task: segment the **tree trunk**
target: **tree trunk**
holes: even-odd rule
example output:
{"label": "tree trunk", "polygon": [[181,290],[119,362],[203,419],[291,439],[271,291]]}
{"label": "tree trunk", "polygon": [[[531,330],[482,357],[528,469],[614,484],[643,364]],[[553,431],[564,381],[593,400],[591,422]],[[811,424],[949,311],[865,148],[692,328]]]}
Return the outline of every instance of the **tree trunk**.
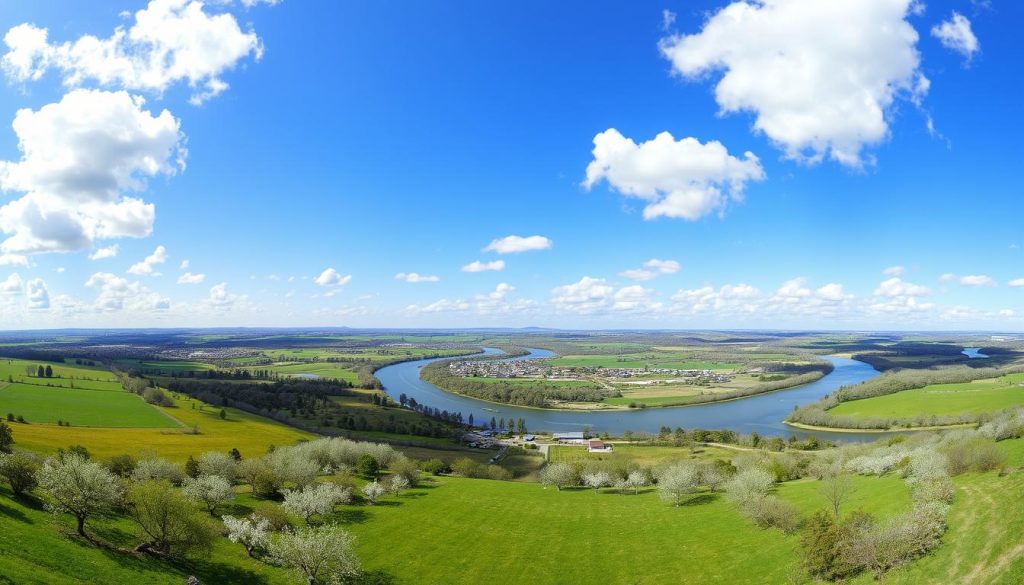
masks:
{"label": "tree trunk", "polygon": [[85,516],[76,516],[77,524],[77,531],[80,536],[88,538],[84,528],[86,518]]}

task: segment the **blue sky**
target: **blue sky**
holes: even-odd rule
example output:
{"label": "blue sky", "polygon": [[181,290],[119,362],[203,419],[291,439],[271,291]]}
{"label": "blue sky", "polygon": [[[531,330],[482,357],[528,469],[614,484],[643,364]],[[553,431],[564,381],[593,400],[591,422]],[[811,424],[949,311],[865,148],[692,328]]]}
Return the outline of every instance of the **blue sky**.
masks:
{"label": "blue sky", "polygon": [[[824,9],[810,0],[776,0],[742,6],[725,2],[404,2],[211,2],[8,2],[0,7],[5,82],[0,93],[0,187],[0,327],[251,325],[669,327],[1024,330],[1024,231],[1020,226],[1020,36],[1007,24],[1020,21],[1024,7],[1008,2],[842,1]],[[466,273],[462,266],[500,261],[504,269]],[[507,253],[484,248],[510,235],[540,238],[495,246]],[[207,43],[171,32],[206,30]],[[90,260],[100,248],[117,255]],[[608,149],[594,151],[598,134]]]}

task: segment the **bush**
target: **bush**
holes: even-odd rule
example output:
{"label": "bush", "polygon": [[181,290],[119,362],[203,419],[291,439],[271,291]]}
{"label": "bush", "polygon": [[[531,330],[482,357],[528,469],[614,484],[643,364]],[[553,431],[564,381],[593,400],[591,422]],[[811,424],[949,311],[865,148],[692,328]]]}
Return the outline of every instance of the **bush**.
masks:
{"label": "bush", "polygon": [[121,477],[130,477],[133,473],[137,465],[137,461],[133,456],[126,454],[112,456],[107,465],[108,469],[113,473]]}
{"label": "bush", "polygon": [[741,511],[761,528],[777,528],[788,534],[794,533],[799,529],[801,522],[799,511],[794,505],[773,496],[766,496],[747,503]]}
{"label": "bush", "polygon": [[13,493],[19,496],[35,488],[37,484],[36,475],[41,463],[38,457],[26,452],[16,451],[10,454],[0,454],[0,476],[7,480]]}
{"label": "bush", "polygon": [[435,475],[441,475],[439,474],[450,472],[449,466],[441,459],[434,458],[422,462],[420,465],[422,471]]}
{"label": "bush", "polygon": [[139,526],[141,537],[147,541],[137,549],[142,551],[153,550],[172,556],[180,556],[192,551],[205,552],[212,547],[214,540],[214,532],[210,524],[179,491],[164,481],[147,481],[135,485],[129,490],[128,499],[131,505],[131,514]]}
{"label": "bush", "polygon": [[401,457],[392,462],[389,466],[389,469],[394,475],[403,477],[408,483],[410,487],[417,487],[420,477],[420,470],[416,462],[411,459],[405,457]]}
{"label": "bush", "polygon": [[169,407],[174,405],[173,400],[164,393],[161,389],[154,387],[149,387],[144,390],[143,395],[144,400],[148,403],[160,406]]}
{"label": "bush", "polygon": [[267,502],[258,505],[253,513],[253,516],[267,520],[271,531],[277,532],[291,528],[292,526],[290,518],[288,514],[281,506]]}
{"label": "bush", "polygon": [[356,462],[356,468],[358,473],[365,478],[370,479],[374,479],[380,474],[380,466],[376,459],[371,454],[362,454]]}

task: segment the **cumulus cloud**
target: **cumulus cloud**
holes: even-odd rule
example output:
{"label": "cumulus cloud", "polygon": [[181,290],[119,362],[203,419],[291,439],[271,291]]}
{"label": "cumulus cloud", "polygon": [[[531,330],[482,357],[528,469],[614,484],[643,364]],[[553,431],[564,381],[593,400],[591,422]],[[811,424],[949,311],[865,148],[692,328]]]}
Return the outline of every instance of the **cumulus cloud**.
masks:
{"label": "cumulus cloud", "polygon": [[111,273],[99,272],[90,276],[84,286],[98,290],[93,306],[97,311],[108,312],[129,311],[133,312],[162,311],[168,309],[170,303],[168,299],[149,289],[137,281],[131,282],[124,278]]}
{"label": "cumulus cloud", "polygon": [[160,272],[155,272],[155,266],[165,263],[168,257],[165,246],[160,245],[155,249],[153,253],[148,256],[143,260],[134,264],[128,269],[128,273],[136,275],[142,275],[159,276]]}
{"label": "cumulus cloud", "polygon": [[903,276],[905,272],[905,268],[900,265],[895,265],[887,268],[882,271],[883,275],[893,277],[899,277]]}
{"label": "cumulus cloud", "polygon": [[746,182],[762,180],[765,175],[758,159],[752,152],[746,152],[742,158],[733,157],[722,144],[716,141],[702,143],[694,138],[684,138],[677,141],[669,132],[662,132],[652,140],[638,144],[613,128],[597,134],[594,139],[593,161],[589,163],[583,185],[588,190],[603,180],[613,189],[626,196],[638,198],[646,202],[644,219],[666,217],[695,220],[724,208],[730,200],[741,200]]}
{"label": "cumulus cloud", "polygon": [[336,287],[346,285],[351,281],[352,277],[351,275],[343,275],[333,268],[326,268],[319,276],[314,279],[314,282],[319,285],[325,287]]}
{"label": "cumulus cloud", "polygon": [[12,27],[3,38],[8,50],[0,63],[8,76],[15,81],[39,80],[49,69],[60,71],[65,86],[74,87],[89,81],[105,86],[160,94],[177,82],[186,82],[193,92],[190,102],[198,104],[223,92],[229,85],[220,77],[246,58],[261,59],[262,44],[255,32],[242,30],[234,16],[229,13],[209,14],[200,0],[152,0],[147,7],[136,12],[130,28],[118,27],[106,38],[89,35],[61,43],[50,43],[48,30],[27,23]]}
{"label": "cumulus cloud", "polygon": [[439,276],[433,275],[421,275],[415,272],[407,273],[402,272],[395,275],[395,279],[410,283],[434,283],[440,280]]}
{"label": "cumulus cloud", "polygon": [[818,297],[827,301],[840,301],[847,297],[844,293],[844,289],[842,285],[837,283],[830,283],[818,288],[815,292]]}
{"label": "cumulus cloud", "polygon": [[959,278],[959,282],[963,285],[968,286],[983,287],[993,287],[997,286],[996,280],[987,275],[966,275]]}
{"label": "cumulus cloud", "polygon": [[0,266],[11,265],[15,265],[28,266],[28,260],[26,256],[18,254],[0,253]]}
{"label": "cumulus cloud", "polygon": [[36,110],[21,109],[12,123],[22,155],[20,162],[0,161],[0,189],[26,194],[0,207],[0,230],[9,236],[0,246],[0,253],[19,254],[74,251],[93,247],[95,240],[146,236],[151,233],[155,216],[155,205],[124,193],[145,190],[147,177],[171,175],[184,168],[185,151],[178,121],[166,109],[156,116],[143,109],[144,100],[121,92],[74,90],[60,100]]}
{"label": "cumulus cloud", "polygon": [[610,299],[616,288],[604,279],[584,276],[578,282],[564,285],[552,289],[551,303],[555,308],[581,314],[593,313],[607,308]]}
{"label": "cumulus cloud", "polygon": [[827,156],[849,167],[863,165],[862,149],[880,142],[888,135],[888,117],[898,97],[919,104],[930,84],[919,69],[918,34],[906,18],[915,4],[914,0],[764,0],[753,2],[735,1],[709,17],[698,34],[670,35],[659,42],[660,51],[671,63],[673,71],[691,80],[722,72],[714,96],[723,113],[747,111],[755,114],[754,128],[765,134],[782,149],[787,157],[814,163]]}
{"label": "cumulus cloud", "polygon": [[535,308],[538,303],[529,299],[513,299],[509,298],[516,288],[508,283],[499,283],[492,292],[476,295],[470,299],[441,299],[425,305],[411,304],[405,307],[404,312],[412,314],[455,313],[472,313],[483,316],[507,314],[522,314]]}
{"label": "cumulus cloud", "polygon": [[50,297],[45,282],[39,278],[28,280],[26,286],[27,308],[31,310],[44,310],[50,308]]}
{"label": "cumulus cloud", "polygon": [[211,287],[209,291],[209,295],[205,302],[206,306],[216,311],[222,312],[231,310],[240,305],[248,305],[248,297],[245,295],[240,295],[229,292],[227,288],[227,283],[222,282]]}
{"label": "cumulus cloud", "polygon": [[119,244],[115,244],[110,246],[98,248],[88,255],[90,260],[98,260],[116,257],[119,251]]}
{"label": "cumulus cloud", "polygon": [[679,262],[672,260],[650,259],[644,263],[642,268],[626,270],[618,274],[621,276],[632,280],[643,281],[647,281],[655,278],[660,275],[671,274],[678,272],[680,268]]}
{"label": "cumulus cloud", "polygon": [[13,273],[8,276],[8,278],[0,283],[0,294],[7,295],[11,295],[22,294],[24,286],[24,281],[18,273]]}
{"label": "cumulus cloud", "polygon": [[489,271],[501,271],[505,268],[505,264],[504,260],[497,260],[489,262],[482,262],[478,260],[462,266],[460,270],[463,272],[473,273]]}
{"label": "cumulus cloud", "polygon": [[970,20],[954,11],[949,19],[933,27],[930,32],[945,47],[961,54],[964,58],[966,63],[970,63],[974,56],[980,49],[980,44],[972,29]]}
{"label": "cumulus cloud", "polygon": [[943,273],[939,278],[939,283],[948,283],[957,280],[957,276],[952,273]]}
{"label": "cumulus cloud", "polygon": [[1010,280],[1007,284],[1009,285],[1008,286],[1017,288],[1020,287],[1024,287],[1024,278],[1018,278],[1016,279]]}
{"label": "cumulus cloud", "polygon": [[499,254],[522,253],[522,252],[543,250],[551,248],[553,244],[549,238],[538,235],[523,237],[516,235],[511,235],[499,239],[495,239],[481,251],[492,251]]}
{"label": "cumulus cloud", "polygon": [[882,282],[874,291],[875,296],[884,297],[918,297],[931,295],[931,291],[927,287],[907,282],[898,277],[894,277]]}
{"label": "cumulus cloud", "polygon": [[177,279],[177,284],[184,284],[189,285],[200,284],[204,282],[206,275],[204,274],[194,274],[190,272],[186,272]]}

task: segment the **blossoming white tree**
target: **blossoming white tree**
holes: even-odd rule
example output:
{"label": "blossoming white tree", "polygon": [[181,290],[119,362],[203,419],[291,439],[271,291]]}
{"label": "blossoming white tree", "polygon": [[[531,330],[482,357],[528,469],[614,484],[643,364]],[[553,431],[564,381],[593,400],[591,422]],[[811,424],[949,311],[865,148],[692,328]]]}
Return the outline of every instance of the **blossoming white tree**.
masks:
{"label": "blossoming white tree", "polygon": [[317,583],[348,583],[359,574],[360,566],[353,547],[353,537],[345,531],[330,525],[313,527],[304,527],[292,532],[283,532],[271,541],[269,553],[271,561],[281,566],[294,569],[300,573],[310,585]]}
{"label": "blossoming white tree", "polygon": [[267,550],[270,542],[270,520],[254,514],[246,518],[238,518],[228,515],[223,516],[222,520],[227,531],[227,537],[232,542],[242,544],[249,556],[254,557],[256,553]]}
{"label": "blossoming white tree", "polygon": [[328,482],[322,484],[307,486],[299,490],[285,490],[284,500],[282,507],[291,514],[301,517],[309,525],[314,516],[324,516],[330,514],[336,505],[351,501],[351,491],[347,488],[343,488],[333,483]]}
{"label": "blossoming white tree", "polygon": [[51,497],[47,505],[55,513],[68,513],[74,516],[77,522],[77,533],[86,538],[85,523],[89,517],[107,512],[120,500],[123,490],[118,478],[99,463],[84,458],[78,455],[66,455],[62,457],[51,457],[45,461],[37,474],[38,486]]}
{"label": "blossoming white tree", "polygon": [[215,511],[217,507],[234,499],[235,495],[232,485],[228,480],[219,475],[201,475],[197,478],[186,478],[182,490],[187,497],[203,504],[211,515],[215,515]]}

